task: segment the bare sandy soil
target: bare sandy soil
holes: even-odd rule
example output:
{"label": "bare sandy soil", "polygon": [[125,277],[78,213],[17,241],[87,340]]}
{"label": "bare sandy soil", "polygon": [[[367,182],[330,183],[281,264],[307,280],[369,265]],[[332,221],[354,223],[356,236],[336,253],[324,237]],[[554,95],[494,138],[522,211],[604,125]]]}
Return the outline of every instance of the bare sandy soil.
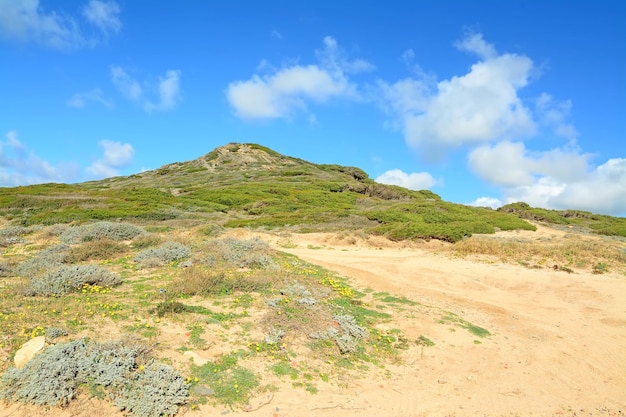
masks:
{"label": "bare sandy soil", "polygon": [[[402,329],[410,340],[425,334],[436,346],[422,348],[415,346],[406,351],[401,364],[388,366],[385,370],[374,369],[367,377],[322,386],[316,395],[286,386],[278,392],[253,399],[249,411],[206,408],[197,411],[183,411],[184,415],[272,416],[375,416],[402,417],[425,416],[623,416],[626,412],[626,276],[615,274],[596,275],[582,271],[570,274],[550,269],[535,270],[513,265],[491,264],[452,258],[437,250],[441,242],[407,246],[378,239],[350,240],[327,234],[291,235],[287,237],[261,236],[280,249],[349,277],[354,287],[404,296],[421,304],[394,313],[394,321],[389,326]],[[52,416],[120,416],[112,407],[101,402],[85,399],[67,409],[45,413]],[[438,322],[445,311],[452,312],[472,323],[489,330],[492,335],[481,339],[462,329]],[[0,409],[1,416],[37,415],[33,407],[14,406]],[[557,239],[559,232],[540,230],[539,234],[553,233]]]}

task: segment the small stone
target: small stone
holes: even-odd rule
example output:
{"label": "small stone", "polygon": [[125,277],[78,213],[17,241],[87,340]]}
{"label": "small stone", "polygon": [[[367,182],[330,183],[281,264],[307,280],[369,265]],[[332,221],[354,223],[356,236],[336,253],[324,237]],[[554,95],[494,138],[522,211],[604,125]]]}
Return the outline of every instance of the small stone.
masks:
{"label": "small stone", "polygon": [[15,367],[19,369],[21,368],[34,357],[34,355],[38,352],[44,347],[45,343],[45,336],[39,336],[30,340],[23,345],[16,353],[14,359]]}
{"label": "small stone", "polygon": [[211,396],[215,394],[215,391],[203,385],[197,385],[192,388],[193,395],[194,394],[200,396]]}

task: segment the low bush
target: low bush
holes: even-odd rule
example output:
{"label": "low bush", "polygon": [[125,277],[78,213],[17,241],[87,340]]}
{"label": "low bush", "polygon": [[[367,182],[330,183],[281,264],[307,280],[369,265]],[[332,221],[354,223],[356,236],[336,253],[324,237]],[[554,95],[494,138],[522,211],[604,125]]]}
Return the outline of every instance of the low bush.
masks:
{"label": "low bush", "polygon": [[67,258],[67,251],[71,248],[65,244],[61,244],[52,246],[37,253],[35,257],[26,260],[22,262],[17,266],[16,271],[17,275],[24,278],[33,279],[41,276],[52,269],[60,267]]}
{"label": "low bush", "polygon": [[145,233],[144,229],[129,223],[117,223],[105,221],[101,221],[96,223],[72,227],[67,229],[59,235],[59,239],[63,242],[69,244],[73,244],[101,239],[108,239],[118,241],[131,240],[136,237]]}
{"label": "low bush", "polygon": [[207,243],[206,251],[211,254],[205,258],[205,263],[210,266],[214,266],[222,262],[227,264],[227,266],[234,266],[238,268],[267,268],[275,266],[270,254],[271,250],[268,244],[259,238],[255,238],[246,240],[228,237],[223,239],[215,239]]}
{"label": "low bush", "polygon": [[120,342],[98,343],[81,339],[52,346],[31,360],[21,369],[9,368],[3,376],[1,383],[0,398],[32,404],[52,406],[64,406],[77,396],[80,388],[84,386],[104,392],[120,410],[124,410],[141,417],[171,416],[177,413],[179,406],[185,403],[189,393],[189,387],[181,376],[171,367],[154,361],[141,348],[126,346]]}
{"label": "low bush", "polygon": [[8,226],[0,229],[0,238],[10,238],[23,236],[31,232],[31,228],[27,227],[19,226]]}
{"label": "low bush", "polygon": [[149,248],[137,254],[133,259],[135,261],[145,266],[158,265],[162,265],[181,260],[190,257],[192,253],[191,249],[180,243],[171,241],[165,243],[157,248]]}
{"label": "low bush", "polygon": [[25,291],[26,295],[33,296],[37,295],[52,296],[60,296],[81,289],[85,285],[97,285],[103,287],[111,287],[119,285],[122,281],[120,276],[103,268],[93,265],[63,265],[48,272],[41,277],[33,279]]}

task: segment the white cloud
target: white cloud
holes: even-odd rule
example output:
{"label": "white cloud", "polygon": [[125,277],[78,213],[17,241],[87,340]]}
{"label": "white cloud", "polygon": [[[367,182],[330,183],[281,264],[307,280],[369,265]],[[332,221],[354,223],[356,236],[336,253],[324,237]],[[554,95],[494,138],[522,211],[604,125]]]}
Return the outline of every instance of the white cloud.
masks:
{"label": "white cloud", "polygon": [[87,172],[88,172],[98,178],[104,178],[118,175],[120,169],[129,165],[132,161],[134,150],[131,144],[105,140],[103,140],[98,143],[103,148],[104,152],[103,157],[99,159],[87,168]]}
{"label": "white cloud", "polygon": [[471,152],[468,158],[470,168],[484,180],[501,187],[505,203],[523,201],[533,206],[555,209],[577,209],[616,215],[624,215],[626,211],[626,158],[614,158],[594,168],[590,163],[591,155],[581,153],[575,148],[567,149],[557,148],[540,152],[529,152],[522,143],[501,142],[493,146],[482,146]]}
{"label": "white cloud", "polygon": [[283,69],[270,76],[262,78],[255,74],[250,80],[234,82],[228,85],[227,98],[238,116],[245,119],[266,118],[280,118],[290,116],[294,111],[307,109],[306,101],[324,102],[334,97],[350,96],[354,94],[354,89],[344,77],[334,77],[328,72],[314,65],[304,66],[294,66]]}
{"label": "white cloud", "polygon": [[594,168],[581,180],[568,182],[560,181],[552,177],[542,177],[532,184],[513,188],[505,191],[507,202],[522,201],[534,206],[556,209],[578,209],[597,213],[626,216],[626,158],[613,158]]}
{"label": "white cloud", "polygon": [[496,209],[502,206],[503,204],[500,199],[489,197],[480,197],[473,201],[474,202],[469,203],[470,206],[481,207],[489,207],[493,209]]}
{"label": "white cloud", "polygon": [[121,29],[122,24],[119,18],[120,8],[118,4],[114,2],[107,2],[96,0],[90,0],[88,4],[84,7],[83,12],[84,17],[104,33],[106,34],[111,33],[118,33]]}
{"label": "white cloud", "polygon": [[6,38],[26,42],[32,41],[56,49],[64,50],[73,49],[89,46],[93,46],[101,42],[101,35],[107,36],[111,32],[118,32],[122,24],[118,18],[119,6],[114,2],[104,2],[92,0],[84,10],[87,22],[95,26],[98,33],[93,36],[86,34],[76,19],[62,12],[44,10],[40,5],[38,0],[1,0],[0,5],[0,34]]}
{"label": "white cloud", "polygon": [[483,38],[482,34],[478,33],[470,33],[459,41],[455,42],[455,45],[458,49],[469,52],[474,53],[481,58],[486,60],[497,57],[497,53],[494,46],[486,42]]}
{"label": "white cloud", "polygon": [[181,101],[180,86],[180,71],[176,70],[167,70],[164,78],[160,76],[158,86],[158,91],[159,101],[156,103],[148,102],[144,105],[147,111],[160,110],[171,110]]}
{"label": "white cloud", "polygon": [[[514,54],[497,54],[494,47],[483,40],[481,35],[471,35],[457,43],[457,48],[477,54],[481,60],[473,65],[467,74],[441,81],[433,85],[432,77],[422,73],[418,78],[408,78],[391,85],[381,80],[378,85],[386,102],[383,107],[395,109],[396,123],[404,132],[406,142],[421,153],[424,158],[434,160],[441,158],[448,150],[466,144],[476,144],[506,139],[513,139],[532,135],[535,131],[535,124],[529,111],[518,96],[517,91],[527,85],[533,64],[529,58]],[[404,59],[413,58],[413,54],[405,52]]]}
{"label": "white cloud", "polygon": [[[158,111],[164,111],[174,109],[182,100],[180,89],[181,73],[179,70],[167,70],[163,77],[159,77],[158,82],[150,82],[146,81],[141,83],[131,76],[121,67],[114,65],[111,69],[111,74],[112,82],[123,95],[130,100],[138,103],[142,103],[143,107],[147,112]],[[153,98],[146,98],[150,95],[157,95]],[[142,84],[146,86],[145,90],[142,86]]]}
{"label": "white cloud", "polygon": [[395,185],[414,190],[420,190],[429,189],[436,184],[436,180],[428,172],[412,173],[408,174],[398,169],[393,169],[388,171],[387,171],[376,178],[375,181],[384,184]]}
{"label": "white cloud", "polygon": [[522,142],[513,143],[504,141],[492,146],[487,145],[479,147],[470,152],[468,159],[470,168],[482,178],[493,184],[509,187],[529,185],[535,182],[536,178],[542,176],[547,176],[563,182],[579,181],[584,179],[587,175],[591,154],[581,154],[576,148],[568,149],[556,148],[548,151],[538,152],[528,152]]}
{"label": "white cloud", "polygon": [[350,82],[345,74],[349,72],[360,72],[372,69],[372,65],[362,60],[348,60],[343,51],[332,37],[325,37],[324,42],[325,48],[316,52],[321,65],[293,65],[273,71],[269,75],[261,76],[255,74],[247,81],[236,81],[229,84],[226,93],[228,101],[238,117],[245,119],[266,119],[290,117],[294,112],[301,111],[307,112],[307,103],[311,101],[320,103],[325,102],[333,98],[357,98],[356,86]]}
{"label": "white cloud", "polygon": [[277,30],[276,29],[272,29],[271,34],[270,34],[272,38],[279,39],[279,40],[283,38],[282,34]]}
{"label": "white cloud", "polygon": [[131,100],[136,101],[140,100],[143,94],[143,90],[139,82],[126,73],[121,67],[117,66],[113,66],[111,69],[112,82],[124,96]]}
{"label": "white cloud", "polygon": [[18,138],[16,131],[10,131],[5,136],[7,141],[0,141],[0,186],[14,186],[50,182],[67,182],[76,179],[79,173],[79,167],[75,164],[63,163],[54,165],[47,161],[42,159],[32,152],[28,151],[26,147]]}
{"label": "white cloud", "polygon": [[99,89],[93,89],[88,91],[74,94],[66,103],[69,107],[78,108],[82,108],[86,106],[88,102],[96,102],[106,107],[111,107],[113,104],[113,102],[105,97],[103,92]]}

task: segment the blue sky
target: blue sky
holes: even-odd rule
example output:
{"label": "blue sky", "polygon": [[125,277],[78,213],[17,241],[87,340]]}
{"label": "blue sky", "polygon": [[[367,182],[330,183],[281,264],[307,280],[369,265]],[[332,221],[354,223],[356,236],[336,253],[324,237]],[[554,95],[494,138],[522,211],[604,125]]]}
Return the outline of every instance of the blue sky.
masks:
{"label": "blue sky", "polygon": [[252,142],[316,163],[334,163],[361,167],[376,181],[435,191],[448,201],[496,207],[514,201],[525,201],[534,206],[559,209],[570,208],[626,216],[626,4],[623,0],[565,1],[496,0],[450,1],[353,1],[319,2],[276,1],[0,0],[0,187],[47,182],[75,182],[140,172],[174,162],[192,160],[228,142]]}

